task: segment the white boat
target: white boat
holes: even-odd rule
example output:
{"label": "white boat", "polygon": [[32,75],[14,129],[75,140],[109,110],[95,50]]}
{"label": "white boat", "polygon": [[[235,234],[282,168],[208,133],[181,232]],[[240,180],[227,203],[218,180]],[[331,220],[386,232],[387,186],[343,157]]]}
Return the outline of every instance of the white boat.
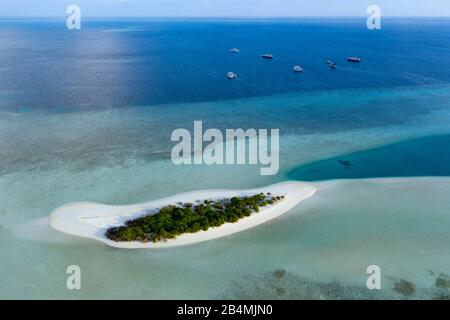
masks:
{"label": "white boat", "polygon": [[293,67],[293,70],[296,72],[302,72],[305,70],[303,68],[298,65],[297,65]]}
{"label": "white boat", "polygon": [[361,58],[357,57],[350,57],[346,59],[348,60],[347,61],[351,62],[355,62],[357,63],[361,62]]}
{"label": "white boat", "polygon": [[230,52],[234,53],[238,53],[241,51],[237,48],[233,48],[229,50]]}
{"label": "white boat", "polygon": [[238,77],[236,73],[232,72],[228,72],[227,74],[227,78],[232,80],[237,78]]}

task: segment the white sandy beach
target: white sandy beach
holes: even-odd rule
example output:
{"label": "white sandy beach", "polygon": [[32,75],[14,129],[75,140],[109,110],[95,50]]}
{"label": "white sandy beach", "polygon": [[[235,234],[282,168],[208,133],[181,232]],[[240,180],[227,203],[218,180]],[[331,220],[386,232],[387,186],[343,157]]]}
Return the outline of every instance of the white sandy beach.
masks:
{"label": "white sandy beach", "polygon": [[[314,195],[317,189],[309,184],[297,182],[285,182],[261,188],[244,190],[204,190],[185,193],[141,204],[121,206],[114,206],[88,202],[78,202],[65,205],[54,210],[50,217],[50,225],[55,229],[68,234],[98,240],[112,247],[128,249],[149,248],[161,248],[188,245],[222,237],[251,228],[271,220],[285,213],[302,201]],[[283,200],[276,204],[261,208],[259,212],[242,219],[235,223],[227,223],[222,226],[195,233],[181,235],[174,239],[154,243],[130,242],[115,242],[106,238],[105,232],[109,227],[122,225],[127,221],[140,216],[149,211],[154,211],[166,205],[199,201],[207,199],[214,200],[236,196],[253,195],[261,192],[265,193],[270,192],[275,195],[286,196]]]}

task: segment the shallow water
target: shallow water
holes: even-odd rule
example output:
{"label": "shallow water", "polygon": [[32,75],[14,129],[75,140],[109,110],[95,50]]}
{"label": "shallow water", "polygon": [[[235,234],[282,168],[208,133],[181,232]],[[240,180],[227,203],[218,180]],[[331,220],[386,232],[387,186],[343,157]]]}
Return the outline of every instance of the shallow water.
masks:
{"label": "shallow water", "polygon": [[[433,298],[443,294],[432,286],[438,273],[448,272],[449,258],[446,249],[450,243],[447,232],[449,223],[448,181],[430,182],[415,180],[397,185],[353,181],[319,184],[322,190],[317,196],[278,219],[253,229],[225,238],[187,247],[152,251],[126,251],[112,249],[95,242],[61,234],[48,228],[44,219],[53,209],[68,202],[85,200],[116,204],[142,202],[185,191],[210,188],[247,188],[267,185],[289,178],[289,172],[300,164],[394,141],[429,134],[446,133],[449,118],[441,104],[427,104],[432,111],[386,127],[372,126],[350,130],[337,127],[332,132],[301,134],[294,129],[281,137],[281,170],[277,176],[260,176],[258,168],[251,166],[175,166],[168,160],[153,153],[146,157],[131,150],[139,150],[139,144],[129,143],[129,151],[99,128],[108,128],[107,132],[141,132],[150,119],[167,116],[158,113],[145,117],[139,108],[112,112],[56,114],[44,117],[13,114],[2,130],[11,133],[5,143],[12,150],[24,152],[13,165],[3,166],[6,172],[0,176],[0,185],[2,257],[1,271],[9,276],[2,279],[2,296],[18,298],[184,298],[262,297],[289,298],[316,298],[373,297],[408,298],[390,290],[398,279],[413,281],[417,287],[416,298]],[[386,291],[375,293],[365,291],[365,268],[370,264],[379,264],[384,271]],[[65,268],[71,264],[79,264],[83,273],[83,291],[74,292],[65,289]],[[14,149],[13,140],[25,138],[13,134],[19,125],[37,139],[31,151],[20,144]],[[254,99],[253,104],[265,108],[277,101],[276,97]],[[274,279],[273,272],[280,269],[287,271],[285,280]],[[429,96],[445,102],[441,96],[447,92],[439,87],[437,95],[431,89]],[[410,100],[420,96],[416,91],[402,91]],[[34,120],[48,125],[31,127],[26,124]],[[188,112],[197,113],[199,106],[189,104]],[[51,140],[59,145],[59,149],[47,148]],[[245,101],[235,101],[235,105],[246,105]],[[211,103],[207,105],[213,110],[218,104]],[[185,122],[189,122],[189,113],[185,113]],[[158,146],[165,147],[163,139]],[[302,283],[306,290],[298,289]],[[211,121],[219,121],[211,115]],[[288,99],[295,102],[298,97]]]}
{"label": "shallow water", "polygon": [[[355,181],[318,183],[319,193],[278,219],[250,230],[220,239],[190,246],[161,250],[117,250],[93,241],[66,236],[42,227],[42,234],[49,233],[54,242],[40,241],[36,239],[24,240],[18,231],[2,233],[2,255],[9,257],[2,266],[2,273],[10,276],[3,278],[2,288],[15,289],[2,292],[2,297],[25,298],[184,298],[188,296],[192,298],[318,298],[322,295],[328,298],[409,298],[391,289],[401,279],[413,282],[416,289],[413,298],[432,298],[450,292],[434,287],[439,273],[448,272],[450,236],[447,229],[450,221],[449,179],[427,179],[423,180],[387,181]],[[72,292],[65,289],[65,269],[70,263],[81,266],[83,291]],[[365,268],[373,264],[380,265],[382,272],[382,291],[374,292],[364,289],[366,278]],[[282,269],[286,274],[283,280],[273,274]]]}

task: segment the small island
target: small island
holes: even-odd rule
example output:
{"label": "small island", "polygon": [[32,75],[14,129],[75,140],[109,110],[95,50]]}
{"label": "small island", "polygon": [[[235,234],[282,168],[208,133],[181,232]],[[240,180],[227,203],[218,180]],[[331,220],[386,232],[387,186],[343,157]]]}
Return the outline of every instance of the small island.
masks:
{"label": "small island", "polygon": [[224,237],[258,226],[280,216],[315,194],[316,190],[315,185],[294,181],[288,181],[260,188],[243,190],[212,189],[187,192],[143,203],[126,205],[112,205],[90,202],[81,202],[69,203],[55,209],[50,216],[49,223],[52,228],[71,235],[87,238],[102,242],[109,246],[124,249],[151,249],[175,247],[194,244]]}
{"label": "small island", "polygon": [[120,242],[138,241],[143,242],[157,242],[175,238],[179,235],[186,233],[195,233],[201,231],[205,231],[212,227],[219,227],[226,223],[234,223],[243,218],[248,217],[254,213],[259,212],[259,208],[274,204],[283,199],[285,196],[273,196],[270,192],[265,194],[261,193],[252,196],[238,197],[237,196],[227,199],[215,200],[205,200],[196,204],[188,203],[173,205],[169,205],[162,208],[155,213],[150,213],[143,216],[126,222],[124,226],[114,227],[109,228],[105,234],[107,238],[113,241]]}

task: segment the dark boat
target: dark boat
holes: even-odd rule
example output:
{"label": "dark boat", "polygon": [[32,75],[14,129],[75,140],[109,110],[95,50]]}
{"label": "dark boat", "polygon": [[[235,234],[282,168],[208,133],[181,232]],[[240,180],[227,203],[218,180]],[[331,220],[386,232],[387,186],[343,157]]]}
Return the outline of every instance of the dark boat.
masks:
{"label": "dark boat", "polygon": [[261,57],[265,59],[273,59],[274,58],[273,54],[263,54]]}
{"label": "dark boat", "polygon": [[355,62],[357,63],[361,62],[361,58],[357,57],[350,57],[346,59],[348,60],[347,61],[351,62]]}
{"label": "dark boat", "polygon": [[330,63],[329,66],[330,68],[335,69],[337,68],[337,65],[334,63]]}

